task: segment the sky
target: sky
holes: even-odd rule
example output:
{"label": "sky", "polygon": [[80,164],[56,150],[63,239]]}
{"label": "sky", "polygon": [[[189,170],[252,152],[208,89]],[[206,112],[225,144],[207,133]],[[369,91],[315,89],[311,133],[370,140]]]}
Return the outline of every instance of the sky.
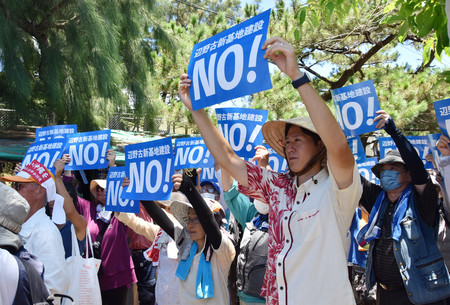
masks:
{"label": "sky", "polygon": [[[418,68],[422,61],[422,54],[421,50],[417,50],[411,46],[407,44],[403,44],[396,47],[395,50],[399,52],[398,64],[401,65],[408,64],[414,69]],[[445,55],[443,58],[441,63],[436,60],[431,64],[438,68],[443,68],[450,69],[450,57]],[[261,0],[260,7],[262,11],[275,7],[275,0]],[[315,71],[322,75],[329,75],[333,66],[329,65],[327,66],[319,67],[315,68]],[[246,3],[253,4],[255,0],[242,0],[242,6],[245,6]],[[450,0],[446,1],[450,3]]]}

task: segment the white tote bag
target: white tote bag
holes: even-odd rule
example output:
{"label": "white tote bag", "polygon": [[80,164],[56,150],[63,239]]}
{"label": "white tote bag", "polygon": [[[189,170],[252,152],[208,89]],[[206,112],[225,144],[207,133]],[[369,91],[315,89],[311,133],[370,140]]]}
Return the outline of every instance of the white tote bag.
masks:
{"label": "white tote bag", "polygon": [[[66,259],[71,277],[71,283],[67,294],[73,298],[75,305],[102,305],[100,287],[97,273],[100,267],[101,260],[93,257],[89,258],[87,256],[87,250],[85,257],[81,256],[75,231],[73,225],[71,226],[72,244],[72,256]],[[91,254],[93,252],[91,236],[88,227],[86,230],[86,241],[85,250],[90,248]],[[70,301],[65,303],[70,305]]]}

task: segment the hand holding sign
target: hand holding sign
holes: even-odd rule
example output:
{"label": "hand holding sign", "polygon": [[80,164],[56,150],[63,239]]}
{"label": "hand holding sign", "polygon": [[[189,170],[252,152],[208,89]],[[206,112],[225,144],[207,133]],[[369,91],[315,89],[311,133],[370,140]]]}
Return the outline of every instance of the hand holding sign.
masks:
{"label": "hand holding sign", "polygon": [[450,143],[450,139],[444,135],[441,135],[441,136],[439,139],[436,144],[436,148],[440,151],[443,156],[449,156],[450,154],[450,146],[449,148]]}
{"label": "hand holding sign", "polygon": [[274,37],[267,40],[264,44],[262,48],[266,50],[263,58],[269,58],[277,65],[279,69],[293,80],[296,80],[304,75],[299,71],[297,59],[294,48],[288,43],[283,39],[279,37]]}
{"label": "hand holding sign", "polygon": [[263,168],[267,168],[269,165],[269,152],[267,148],[262,145],[259,145],[255,147],[256,150],[255,155],[252,159],[253,162],[257,162],[258,166],[262,167]]}

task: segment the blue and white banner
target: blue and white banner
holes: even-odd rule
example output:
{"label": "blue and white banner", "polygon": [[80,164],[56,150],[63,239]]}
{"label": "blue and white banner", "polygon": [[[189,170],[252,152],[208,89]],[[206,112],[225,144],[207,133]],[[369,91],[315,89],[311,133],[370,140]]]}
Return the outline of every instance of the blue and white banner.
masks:
{"label": "blue and white banner", "polygon": [[69,134],[72,134],[77,133],[77,125],[75,124],[71,124],[69,125],[57,125],[44,127],[36,129],[36,139],[37,141],[48,140],[54,138],[60,138],[64,137]]}
{"label": "blue and white banner", "polygon": [[189,138],[179,138],[175,139],[175,159],[174,168],[175,170],[187,168],[193,168],[214,167],[214,160],[206,146],[202,137],[193,137]]}
{"label": "blue and white banner", "polygon": [[372,171],[371,168],[377,164],[378,162],[378,158],[374,157],[372,158],[366,158],[365,162],[357,163],[357,165],[360,175],[361,175],[369,181],[376,184],[379,184],[380,182],[379,180]]}
{"label": "blue and white banner", "polygon": [[86,132],[67,135],[67,141],[66,152],[71,156],[71,162],[65,166],[65,169],[70,170],[79,170],[100,169],[108,167],[108,162],[106,159],[107,150],[110,148],[111,130],[103,130],[99,131]]}
{"label": "blue and white banner", "polygon": [[[432,162],[426,161],[426,155],[431,152],[428,141],[428,136],[406,136],[409,142],[413,145],[422,161],[426,169],[430,169],[433,168]],[[380,159],[383,159],[387,153],[391,150],[398,149],[395,143],[391,137],[381,137],[378,138],[380,149]]]}
{"label": "blue and white banner", "polygon": [[354,136],[356,137],[348,137],[347,140],[350,147],[357,163],[363,162],[367,159],[364,148],[362,144],[361,140],[359,136]]}
{"label": "blue and white banner", "polygon": [[214,166],[212,167],[206,168],[202,168],[202,171],[200,177],[200,183],[204,181],[210,181],[218,183],[218,178],[216,175],[215,169]]}
{"label": "blue and white banner", "polygon": [[49,169],[54,175],[55,171],[53,167],[55,160],[61,158],[63,154],[66,144],[67,140],[63,137],[64,138],[55,138],[51,140],[44,140],[40,141],[38,140],[30,145],[21,163],[21,167],[24,168],[34,160],[36,160]]}
{"label": "blue and white banner", "polygon": [[378,140],[379,147],[379,151],[380,159],[383,159],[388,152],[397,148],[395,143],[391,137],[379,137]]}
{"label": "blue and white banner", "polygon": [[139,202],[134,200],[126,199],[122,199],[121,196],[123,192],[123,188],[121,185],[124,177],[126,177],[126,171],[125,167],[111,167],[108,172],[107,180],[105,210],[110,211],[124,212],[135,213],[139,213]]}
{"label": "blue and white banner", "polygon": [[286,159],[274,151],[268,144],[264,144],[264,146],[269,152],[269,164],[273,171],[277,172],[284,173],[288,171],[288,165]]}
{"label": "blue and white banner", "polygon": [[431,151],[428,142],[428,136],[408,136],[406,137],[415,148],[419,156],[422,160],[426,169],[433,169],[433,165],[432,162],[426,160],[426,156],[431,153]]}
{"label": "blue and white banner", "polygon": [[265,51],[261,47],[265,43],[270,17],[270,9],[262,13],[199,43],[194,46],[188,67],[188,74],[192,81],[189,90],[193,108],[195,111],[218,103],[273,88],[272,87],[267,59],[263,59]]}
{"label": "blue and white banner", "polygon": [[173,164],[173,150],[171,137],[135,144],[125,146],[125,165],[127,174],[130,180],[129,186],[125,187],[125,192],[122,193],[122,198],[138,200],[169,200],[173,188],[172,177],[174,173]]}
{"label": "blue and white banner", "polygon": [[438,125],[443,134],[447,137],[449,137],[450,125],[450,98],[448,99],[442,100],[434,102],[434,106]]}
{"label": "blue and white banner", "polygon": [[336,110],[337,121],[338,121],[342,129],[347,137],[351,136],[355,136],[376,130],[373,119],[377,116],[376,111],[380,110],[380,106],[373,82],[371,79],[370,80],[355,84],[332,90],[332,96]]}
{"label": "blue and white banner", "polygon": [[263,140],[262,131],[261,133],[262,125],[267,121],[268,111],[266,110],[261,110],[245,108],[216,108],[217,123],[220,131],[231,146],[235,153],[246,160],[250,160],[255,155],[255,147],[262,144]]}

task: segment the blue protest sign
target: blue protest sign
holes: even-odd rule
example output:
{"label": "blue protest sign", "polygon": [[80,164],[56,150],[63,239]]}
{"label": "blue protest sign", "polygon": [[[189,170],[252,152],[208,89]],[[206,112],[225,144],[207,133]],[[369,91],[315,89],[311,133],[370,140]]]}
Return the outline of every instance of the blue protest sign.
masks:
{"label": "blue protest sign", "polygon": [[437,142],[440,138],[441,134],[430,134],[427,136],[428,140],[428,146],[435,160],[436,165],[438,166],[441,155],[440,151],[436,148],[436,144]]}
{"label": "blue protest sign", "polygon": [[272,170],[276,172],[278,172],[285,173],[288,169],[288,165],[286,159],[274,151],[268,144],[264,144],[263,146],[269,151],[269,164]]}
{"label": "blue protest sign", "polygon": [[369,181],[376,184],[379,184],[380,182],[379,180],[372,171],[371,168],[378,163],[378,159],[375,157],[371,158],[366,158],[365,162],[357,163],[357,165],[360,175],[361,175]]}
{"label": "blue protest sign", "polygon": [[366,156],[365,151],[360,138],[359,136],[354,136],[356,137],[348,137],[347,140],[350,147],[357,163],[362,162],[364,162],[366,160]]}
{"label": "blue protest sign", "polygon": [[38,161],[49,169],[54,173],[55,169],[53,167],[55,160],[62,157],[67,140],[63,137],[64,138],[56,138],[51,140],[47,140],[37,141],[31,144],[26,153],[22,161],[21,166],[23,168],[36,159]]}
{"label": "blue protest sign", "polygon": [[263,58],[265,51],[261,48],[266,39],[270,16],[270,9],[262,13],[199,43],[194,46],[188,67],[188,74],[192,81],[190,88],[189,88],[193,109],[196,110],[222,102],[272,88],[267,59]]}
{"label": "blue protest sign", "polygon": [[123,192],[123,188],[121,185],[124,177],[126,177],[126,172],[125,167],[111,167],[108,172],[107,181],[107,185],[106,190],[107,192],[105,206],[105,210],[109,211],[126,212],[135,213],[139,213],[139,202],[134,200],[126,199],[122,199],[121,196]]}
{"label": "blue protest sign", "polygon": [[36,140],[40,140],[51,139],[57,137],[65,137],[65,135],[77,133],[77,125],[75,124],[71,124],[69,125],[57,125],[44,127],[36,129]]}
{"label": "blue protest sign", "polygon": [[218,179],[216,175],[215,169],[214,167],[211,167],[207,168],[202,168],[202,170],[200,178],[200,182],[206,181],[210,181],[218,183]]}
{"label": "blue protest sign", "polygon": [[171,178],[174,172],[173,167],[173,160],[172,141],[170,137],[161,139],[135,144],[125,146],[125,165],[127,174],[130,180],[130,183],[122,194],[122,198],[138,200],[169,200],[173,186]]}
{"label": "blue protest sign", "polygon": [[380,110],[380,106],[373,82],[371,79],[370,80],[355,84],[332,90],[332,95],[336,111],[337,119],[346,136],[355,136],[376,130],[373,119],[377,116],[376,111]]}
{"label": "blue protest sign", "polygon": [[432,169],[434,165],[430,162],[426,160],[426,155],[430,154],[431,152],[430,148],[428,144],[428,136],[408,136],[406,137],[415,148],[419,156],[422,160],[426,169]]}
{"label": "blue protest sign", "polygon": [[214,167],[214,160],[201,137],[192,137],[190,138],[181,138],[175,139],[175,159],[174,168],[175,170],[187,168],[193,168]]}
{"label": "blue protest sign", "polygon": [[108,162],[106,159],[107,150],[110,148],[111,130],[103,130],[99,131],[86,132],[67,135],[67,143],[66,152],[71,156],[71,162],[66,165],[65,169],[70,170],[78,170],[99,169],[108,167]]}
{"label": "blue protest sign", "polygon": [[[426,169],[431,169],[433,167],[431,162],[426,161],[426,155],[431,153],[430,149],[428,145],[428,136],[406,136],[409,142],[413,145],[417,152],[420,158],[421,158]],[[387,153],[391,150],[397,149],[396,145],[391,137],[381,137],[378,138],[380,149],[380,159],[384,158]]]}
{"label": "blue protest sign", "polygon": [[443,100],[434,102],[434,106],[438,125],[440,129],[445,136],[449,137],[450,123],[450,98]]}
{"label": "blue protest sign", "polygon": [[246,160],[250,160],[255,155],[255,147],[262,144],[263,140],[263,137],[261,132],[262,126],[267,120],[268,110],[260,110],[245,108],[216,108],[216,116],[219,129],[238,156],[243,158]]}
{"label": "blue protest sign", "polygon": [[392,138],[390,137],[379,137],[378,140],[379,147],[379,151],[380,159],[383,159],[388,152],[392,150],[396,149],[396,145]]}

